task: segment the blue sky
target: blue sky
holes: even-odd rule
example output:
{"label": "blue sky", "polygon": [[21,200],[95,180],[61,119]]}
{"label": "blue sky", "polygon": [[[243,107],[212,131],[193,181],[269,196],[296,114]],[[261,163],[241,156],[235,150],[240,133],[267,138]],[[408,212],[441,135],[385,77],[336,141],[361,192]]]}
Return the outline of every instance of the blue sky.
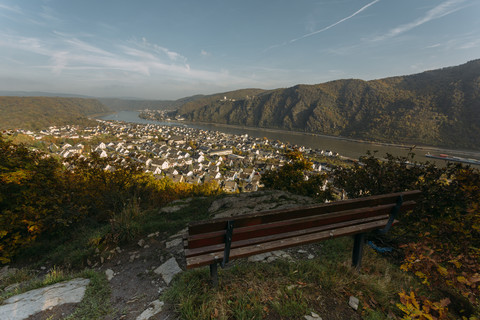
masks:
{"label": "blue sky", "polygon": [[40,91],[69,93],[105,97],[134,97],[152,99],[174,99],[195,94],[207,94],[243,88],[261,88],[268,89],[292,86],[296,84],[312,84],[345,78],[374,79],[397,75],[405,75],[464,63],[480,57],[480,0],[474,0],[261,0],[215,0],[130,1],[122,0],[0,0],[0,90]]}

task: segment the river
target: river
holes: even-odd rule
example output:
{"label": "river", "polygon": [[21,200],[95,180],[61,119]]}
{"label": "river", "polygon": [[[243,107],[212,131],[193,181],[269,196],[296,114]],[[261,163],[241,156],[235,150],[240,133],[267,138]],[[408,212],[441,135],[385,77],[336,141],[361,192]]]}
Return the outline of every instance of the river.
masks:
{"label": "river", "polygon": [[[367,151],[377,151],[378,157],[384,157],[387,153],[397,156],[406,156],[411,146],[387,144],[372,143],[349,139],[328,136],[281,130],[257,128],[216,124],[165,121],[165,122],[141,119],[136,111],[122,111],[115,113],[100,117],[98,119],[107,120],[113,120],[144,124],[154,124],[170,126],[182,126],[199,129],[207,130],[211,130],[238,135],[247,134],[252,137],[256,137],[260,138],[265,137],[271,140],[278,140],[284,142],[315,149],[330,150],[350,158],[357,159],[361,156],[366,155]],[[480,152],[468,150],[453,150],[424,146],[416,146],[414,150],[415,156],[415,160],[422,162],[428,161],[433,162],[442,167],[445,163],[445,160],[437,160],[425,157],[425,153],[438,154],[444,154],[480,160]]]}

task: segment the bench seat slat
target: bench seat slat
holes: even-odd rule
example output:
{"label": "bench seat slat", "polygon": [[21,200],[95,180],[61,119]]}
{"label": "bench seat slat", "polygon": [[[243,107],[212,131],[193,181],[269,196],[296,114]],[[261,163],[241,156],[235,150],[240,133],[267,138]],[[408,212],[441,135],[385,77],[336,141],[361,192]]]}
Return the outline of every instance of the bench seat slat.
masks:
{"label": "bench seat slat", "polygon": [[[267,236],[284,233],[293,232],[300,230],[328,225],[365,218],[388,215],[395,204],[391,204],[367,208],[348,210],[343,212],[329,213],[320,215],[298,218],[296,215],[287,220],[259,225],[237,228],[235,224],[232,239],[232,244],[238,241],[254,238]],[[200,235],[196,235],[188,237],[188,248],[193,249],[220,244],[224,244],[224,239],[225,231],[218,231]],[[413,208],[415,205],[415,201],[409,201],[403,204],[400,210],[403,212]]]}
{"label": "bench seat slat", "polygon": [[[388,220],[389,215],[385,214],[384,215],[358,219],[349,221],[346,221],[329,225],[325,225],[317,227],[313,227],[289,232],[254,238],[232,242],[231,249],[243,247],[265,242],[284,239],[328,230],[341,228],[349,226],[358,225],[379,220],[384,221]],[[222,243],[209,246],[192,249],[188,249],[188,245],[185,249],[185,257],[191,257],[205,254],[223,250],[225,245]]]}
{"label": "bench seat slat", "polygon": [[[230,259],[240,258],[262,253],[283,249],[290,247],[318,242],[318,241],[326,239],[355,234],[361,232],[365,232],[381,228],[383,226],[387,223],[388,219],[368,223],[324,231],[316,233],[299,236],[291,238],[272,241],[239,248],[232,249],[230,252]],[[203,255],[186,258],[187,264],[187,269],[190,269],[211,264],[215,262],[220,262],[223,258],[223,251],[218,251]]]}
{"label": "bench seat slat", "polygon": [[[235,228],[267,223],[288,219],[293,213],[298,217],[304,217],[321,214],[355,209],[387,204],[396,203],[398,196],[402,195],[405,202],[406,201],[418,199],[421,193],[418,189],[413,191],[399,192],[386,195],[381,195],[362,198],[339,201],[325,204],[317,204],[303,207],[301,210],[295,208],[254,213],[242,216],[235,219]],[[207,221],[193,222],[189,224],[189,233],[191,236],[199,234],[225,230],[227,222],[230,218],[220,218]]]}

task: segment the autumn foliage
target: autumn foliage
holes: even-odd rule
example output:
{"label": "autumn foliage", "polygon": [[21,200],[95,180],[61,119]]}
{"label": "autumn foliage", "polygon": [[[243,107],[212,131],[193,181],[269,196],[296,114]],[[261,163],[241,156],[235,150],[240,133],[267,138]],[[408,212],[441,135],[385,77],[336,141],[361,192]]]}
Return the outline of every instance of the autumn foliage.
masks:
{"label": "autumn foliage", "polygon": [[8,263],[20,248],[29,247],[40,235],[70,232],[82,220],[89,219],[106,224],[115,224],[116,218],[134,204],[140,210],[159,207],[175,199],[198,195],[209,195],[218,193],[218,186],[213,184],[197,185],[182,183],[174,183],[168,179],[155,180],[152,175],[144,173],[139,164],[127,158],[121,163],[115,158],[101,158],[94,152],[88,157],[76,156],[64,159],[64,163],[44,153],[30,150],[26,146],[13,144],[0,136],[0,263]]}
{"label": "autumn foliage", "polygon": [[314,197],[321,201],[329,200],[333,200],[333,193],[331,187],[327,182],[327,175],[322,173],[311,173],[307,175],[308,171],[311,171],[312,163],[302,155],[302,153],[298,151],[289,151],[286,155],[289,161],[280,168],[281,169],[268,171],[262,175],[262,182],[266,188],[279,190],[283,190],[302,195]]}
{"label": "autumn foliage", "polygon": [[[361,163],[351,167],[337,169],[334,175],[336,185],[344,188],[350,197],[355,197],[407,190],[418,189],[422,191],[423,198],[415,210],[400,218],[401,222],[394,232],[405,255],[401,268],[412,273],[421,280],[427,289],[444,291],[445,298],[451,298],[453,306],[462,317],[468,318],[480,305],[480,174],[479,170],[459,164],[449,164],[443,169],[428,163],[417,163],[413,161],[413,153],[405,157],[388,156],[386,161],[381,161],[372,155],[362,158]],[[411,294],[400,295],[405,302],[412,300]],[[437,311],[438,316],[425,319],[442,319]],[[442,300],[442,308],[446,308],[445,300]],[[457,301],[457,305],[453,305],[453,300]],[[424,319],[420,317],[410,319]]]}

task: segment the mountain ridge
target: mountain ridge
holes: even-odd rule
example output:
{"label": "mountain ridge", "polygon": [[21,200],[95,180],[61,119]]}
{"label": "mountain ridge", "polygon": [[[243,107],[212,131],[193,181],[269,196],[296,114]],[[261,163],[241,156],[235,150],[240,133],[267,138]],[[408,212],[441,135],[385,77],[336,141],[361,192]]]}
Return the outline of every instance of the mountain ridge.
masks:
{"label": "mountain ridge", "polygon": [[345,79],[310,85],[298,85],[288,88],[270,90],[252,89],[244,89],[212,95],[188,102],[180,107],[176,113],[187,120],[290,130],[385,142],[416,143],[436,146],[480,149],[480,143],[477,138],[480,134],[480,59],[457,66],[427,71],[418,74],[399,76],[367,81],[358,79]]}

